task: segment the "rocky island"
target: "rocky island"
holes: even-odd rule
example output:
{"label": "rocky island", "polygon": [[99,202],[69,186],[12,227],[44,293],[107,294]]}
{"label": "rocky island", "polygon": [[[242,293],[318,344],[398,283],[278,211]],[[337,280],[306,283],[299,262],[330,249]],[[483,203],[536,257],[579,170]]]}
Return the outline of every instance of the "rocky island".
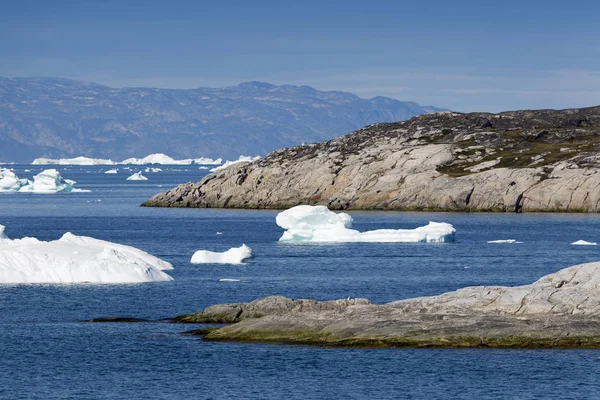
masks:
{"label": "rocky island", "polygon": [[421,115],[404,122],[375,124],[329,141],[278,150],[259,160],[249,163],[239,163],[206,176],[200,182],[184,184],[148,199],[143,205],[161,207],[200,207],[278,209],[287,208],[300,204],[325,205],[332,209],[421,210],[437,211],[564,212],[598,212],[600,200],[600,106],[580,109],[517,111],[496,114],[440,112]]}
{"label": "rocky island", "polygon": [[205,340],[224,341],[274,342],[331,346],[420,347],[453,347],[600,348],[600,262],[573,266],[543,277],[532,284],[514,287],[491,286],[469,287],[436,296],[408,299],[380,305],[371,304],[368,299],[347,299],[331,301],[295,300],[278,296],[272,296],[247,303],[225,304],[212,306],[199,313],[177,317],[171,322],[192,323],[225,323],[230,325],[219,328],[198,330]]}

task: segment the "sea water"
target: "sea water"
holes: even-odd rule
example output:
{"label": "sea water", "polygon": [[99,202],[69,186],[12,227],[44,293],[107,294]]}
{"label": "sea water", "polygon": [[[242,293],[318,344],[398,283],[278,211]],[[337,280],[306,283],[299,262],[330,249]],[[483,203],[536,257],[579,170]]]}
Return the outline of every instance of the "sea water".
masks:
{"label": "sea water", "polygon": [[[77,398],[114,399],[444,399],[530,399],[551,398],[574,399],[599,397],[600,350],[400,349],[336,349],[305,346],[203,342],[200,338],[180,334],[193,326],[153,323],[90,324],[79,321],[96,317],[124,316],[158,319],[199,311],[210,304],[247,301],[271,294],[323,300],[364,296],[377,303],[444,292],[472,285],[516,285],[530,283],[544,275],[574,264],[600,260],[600,246],[570,246],[575,240],[600,241],[599,215],[446,213],[351,212],[356,230],[414,228],[432,221],[452,223],[457,230],[456,243],[440,244],[410,243],[293,244],[277,242],[283,231],[275,223],[276,211],[140,208],[140,204],[151,195],[187,181],[197,181],[207,172],[195,166],[163,166],[163,173],[144,173],[149,181],[125,181],[138,167],[112,175],[102,173],[111,167],[59,166],[62,177],[78,181],[76,186],[93,192],[54,195],[0,194],[0,220],[10,238],[33,236],[43,240],[58,239],[65,231],[134,246],[173,263],[172,282],[125,285],[0,285],[0,399],[64,399]],[[193,265],[188,261],[196,249],[223,251],[244,244],[251,247],[255,257],[243,265]],[[38,166],[13,166],[18,176],[25,179],[44,169]],[[522,244],[487,244],[500,239],[516,239]]]}

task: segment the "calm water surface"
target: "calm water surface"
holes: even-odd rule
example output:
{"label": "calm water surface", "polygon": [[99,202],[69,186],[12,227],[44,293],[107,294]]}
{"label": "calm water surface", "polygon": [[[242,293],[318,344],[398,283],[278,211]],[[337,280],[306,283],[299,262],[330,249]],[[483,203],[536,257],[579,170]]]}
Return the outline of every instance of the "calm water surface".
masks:
{"label": "calm water surface", "polygon": [[[65,177],[78,181],[77,187],[91,189],[91,193],[58,195],[0,194],[0,221],[9,237],[33,236],[46,240],[57,239],[66,231],[139,247],[174,264],[173,282],[127,285],[0,285],[0,398],[68,399],[73,398],[118,399],[293,399],[316,398],[339,399],[548,399],[599,399],[600,350],[541,350],[331,349],[301,346],[209,343],[179,333],[192,327],[166,324],[86,324],[77,321],[101,316],[129,316],[157,319],[200,310],[213,303],[246,301],[268,295],[283,295],[296,298],[334,299],[345,297],[366,297],[377,303],[443,292],[471,285],[515,285],[529,283],[546,274],[577,263],[600,260],[599,247],[570,245],[574,240],[600,241],[600,216],[582,215],[352,212],[356,229],[413,228],[432,220],[452,223],[458,231],[456,244],[378,244],[290,245],[276,242],[283,231],[274,224],[275,211],[157,209],[137,207],[149,196],[183,182],[196,181],[207,172],[195,166],[164,167],[161,173],[144,173],[150,180],[138,182],[124,180],[138,168],[112,175],[102,174],[108,167],[58,167]],[[189,264],[192,253],[199,249],[223,251],[244,243],[251,247],[256,257],[243,266]],[[13,166],[20,177],[30,177],[43,168],[32,166]],[[509,245],[486,244],[496,239],[517,239],[525,243]],[[235,278],[242,282],[218,282],[223,278]]]}

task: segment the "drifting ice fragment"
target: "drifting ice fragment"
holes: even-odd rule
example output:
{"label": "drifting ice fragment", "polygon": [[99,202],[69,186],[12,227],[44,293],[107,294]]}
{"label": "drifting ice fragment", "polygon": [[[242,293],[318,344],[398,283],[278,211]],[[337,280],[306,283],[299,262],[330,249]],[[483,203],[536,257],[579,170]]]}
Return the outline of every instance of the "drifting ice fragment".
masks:
{"label": "drifting ice fragment", "polygon": [[583,240],[579,240],[570,244],[573,245],[582,245],[595,246],[598,244],[595,242],[588,242]]}
{"label": "drifting ice fragment", "polygon": [[252,250],[245,244],[238,248],[232,248],[224,252],[215,252],[204,250],[199,250],[194,253],[191,259],[191,263],[195,264],[208,263],[231,264],[241,264],[244,259],[252,258]]}
{"label": "drifting ice fragment", "polygon": [[126,180],[134,180],[136,181],[147,180],[149,179],[142,175],[141,171],[136,173],[135,173],[127,178]]}

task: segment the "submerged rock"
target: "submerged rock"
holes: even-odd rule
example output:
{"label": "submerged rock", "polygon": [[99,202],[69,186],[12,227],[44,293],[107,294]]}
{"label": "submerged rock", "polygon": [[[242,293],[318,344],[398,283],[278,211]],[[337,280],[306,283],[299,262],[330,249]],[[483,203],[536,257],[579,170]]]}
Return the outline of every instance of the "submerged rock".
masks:
{"label": "submerged rock", "polygon": [[302,204],[325,205],[332,209],[378,209],[466,211],[547,211],[600,212],[600,107],[556,111],[552,110],[518,111],[497,114],[481,113],[466,114],[445,112],[422,115],[405,122],[371,125],[348,135],[324,142],[278,150],[257,161],[236,164],[208,175],[197,183],[187,183],[152,197],[143,206],[178,207],[287,208]]}
{"label": "submerged rock", "polygon": [[248,303],[227,304],[212,306],[200,313],[178,317],[177,322],[208,323],[234,323],[225,327],[207,332],[204,340],[277,342],[340,346],[487,347],[600,347],[600,261],[571,267],[546,276],[529,285],[512,287],[490,286],[469,287],[440,295],[403,300],[376,306],[365,299],[352,299],[320,302],[312,300],[294,300],[278,296],[261,299]]}

